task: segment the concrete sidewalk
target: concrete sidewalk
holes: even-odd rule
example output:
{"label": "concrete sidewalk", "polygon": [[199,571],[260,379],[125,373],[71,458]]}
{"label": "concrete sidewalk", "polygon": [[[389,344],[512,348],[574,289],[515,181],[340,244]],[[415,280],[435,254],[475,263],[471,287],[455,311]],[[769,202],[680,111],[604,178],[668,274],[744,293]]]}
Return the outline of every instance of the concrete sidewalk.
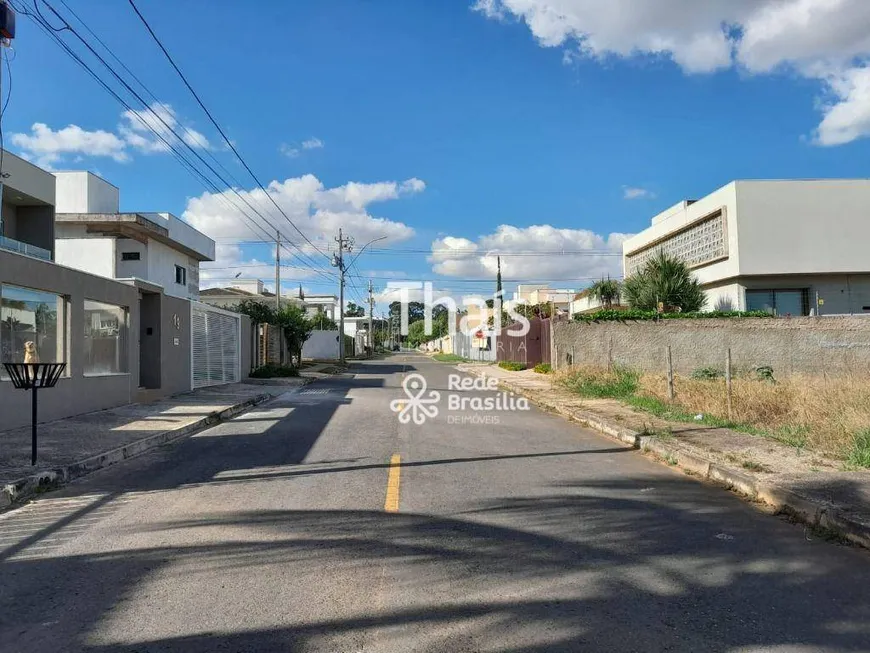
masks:
{"label": "concrete sidewalk", "polygon": [[38,430],[37,465],[31,466],[31,428],[27,427],[0,432],[0,509],[24,500],[38,492],[58,486],[74,478],[138,454],[227,418],[261,402],[306,384],[308,379],[286,379],[282,384],[274,386],[242,383],[201,389],[152,403],[130,405],[40,424]]}
{"label": "concrete sidewalk", "polygon": [[779,511],[788,512],[809,525],[822,527],[870,549],[870,471],[843,471],[841,462],[817,453],[797,449],[768,438],[703,425],[666,421],[612,399],[585,399],[555,383],[550,375],[538,374],[530,370],[511,372],[494,365],[486,366],[459,364],[458,369],[471,374],[495,379],[504,389],[526,397],[538,405],[579,423],[621,440],[693,475],[723,484],[755,501],[764,502]]}

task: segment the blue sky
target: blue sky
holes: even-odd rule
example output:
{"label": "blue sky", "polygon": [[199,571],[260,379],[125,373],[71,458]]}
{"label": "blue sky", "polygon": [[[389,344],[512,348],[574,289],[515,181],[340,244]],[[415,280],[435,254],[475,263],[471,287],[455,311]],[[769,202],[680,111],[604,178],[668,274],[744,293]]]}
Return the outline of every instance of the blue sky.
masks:
{"label": "blue sky", "polygon": [[[467,280],[494,276],[494,254],[501,252],[505,280],[538,280],[578,289],[600,274],[620,274],[621,235],[644,229],[652,215],[686,197],[699,197],[735,178],[865,177],[870,127],[870,85],[865,66],[870,3],[839,0],[833,14],[825,0],[749,1],[714,0],[699,9],[687,0],[651,0],[648,11],[627,11],[628,0],[601,4],[587,0],[464,0],[391,2],[384,0],[260,1],[247,4],[199,0],[171,3],[142,0],[136,3],[263,183],[276,181],[275,198],[322,249],[340,223],[361,243],[383,234],[391,239],[381,246],[405,251],[361,256],[354,271],[382,288],[388,278],[431,279],[437,287],[459,291],[489,288]],[[204,195],[205,190],[134,120],[25,17],[20,15],[12,71],[12,97],[2,124],[8,148],[54,169],[92,169],[120,187],[123,210],[171,211],[218,239],[220,260],[206,276],[218,284],[237,273],[269,279],[272,247],[233,243],[254,238],[230,207]],[[125,2],[81,1],[70,5],[168,108],[164,115],[201,134],[211,152],[250,190],[254,187]],[[329,292],[331,283],[302,269],[286,270],[287,285]],[[58,0],[50,3],[93,41]],[[587,253],[531,257],[531,252],[558,250]],[[62,36],[80,52],[83,47],[67,33]],[[294,231],[274,218],[288,237]]]}

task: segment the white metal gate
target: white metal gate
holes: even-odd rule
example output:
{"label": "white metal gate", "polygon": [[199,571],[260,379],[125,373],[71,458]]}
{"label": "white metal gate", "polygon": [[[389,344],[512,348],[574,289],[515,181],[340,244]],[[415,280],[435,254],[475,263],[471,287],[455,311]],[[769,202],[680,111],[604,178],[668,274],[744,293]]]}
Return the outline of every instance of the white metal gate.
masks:
{"label": "white metal gate", "polygon": [[191,301],[191,325],[192,387],[196,388],[238,382],[240,378],[241,328],[240,315]]}

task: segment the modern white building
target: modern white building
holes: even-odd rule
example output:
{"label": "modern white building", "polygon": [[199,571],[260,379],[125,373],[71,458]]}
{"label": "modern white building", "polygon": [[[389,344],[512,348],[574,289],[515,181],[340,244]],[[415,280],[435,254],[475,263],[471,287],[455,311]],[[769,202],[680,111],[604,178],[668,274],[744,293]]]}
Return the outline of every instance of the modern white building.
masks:
{"label": "modern white building", "polygon": [[160,286],[167,295],[187,299],[197,299],[199,295],[199,266],[201,262],[215,260],[215,242],[172,214],[166,213],[120,213],[118,188],[89,172],[57,172],[56,176],[55,261],[61,264],[112,279],[140,279]]}
{"label": "modern white building", "polygon": [[654,217],[649,228],[624,242],[623,262],[626,278],[636,272],[649,258],[661,250],[686,262],[704,287],[708,299],[704,310],[768,310],[779,315],[844,314],[870,313],[870,258],[866,249],[870,238],[870,179],[833,179],[827,180],[734,181],[700,200],[685,200]]}
{"label": "modern white building", "polygon": [[322,311],[328,317],[337,321],[339,316],[338,297],[334,295],[320,294],[312,294],[304,293],[303,298],[306,314],[310,317],[314,317]]}

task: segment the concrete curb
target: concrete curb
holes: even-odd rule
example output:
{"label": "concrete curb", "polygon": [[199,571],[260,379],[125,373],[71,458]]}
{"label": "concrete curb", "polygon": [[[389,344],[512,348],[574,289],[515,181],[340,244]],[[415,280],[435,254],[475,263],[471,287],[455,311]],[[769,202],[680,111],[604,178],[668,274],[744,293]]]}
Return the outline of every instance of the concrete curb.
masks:
{"label": "concrete curb", "polygon": [[[759,501],[771,506],[779,513],[784,513],[807,525],[822,528],[863,547],[870,549],[870,521],[862,518],[846,507],[804,496],[792,490],[759,480],[746,473],[685,450],[678,444],[662,440],[655,436],[645,435],[609,421],[593,412],[562,406],[535,392],[499,378],[499,386],[508,391],[525,397],[537,405],[562,415],[571,420],[621,441],[637,449],[654,454],[657,458],[690,474],[719,483],[753,501]],[[482,371],[465,369],[466,373],[478,376],[486,376]]]}
{"label": "concrete curb", "polygon": [[56,489],[73,480],[97,470],[139,455],[164,444],[204,429],[231,418],[255,406],[271,399],[273,395],[264,393],[220,411],[215,411],[203,418],[177,429],[162,432],[76,462],[17,479],[0,487],[0,510],[5,510],[30,498],[41,492]]}

